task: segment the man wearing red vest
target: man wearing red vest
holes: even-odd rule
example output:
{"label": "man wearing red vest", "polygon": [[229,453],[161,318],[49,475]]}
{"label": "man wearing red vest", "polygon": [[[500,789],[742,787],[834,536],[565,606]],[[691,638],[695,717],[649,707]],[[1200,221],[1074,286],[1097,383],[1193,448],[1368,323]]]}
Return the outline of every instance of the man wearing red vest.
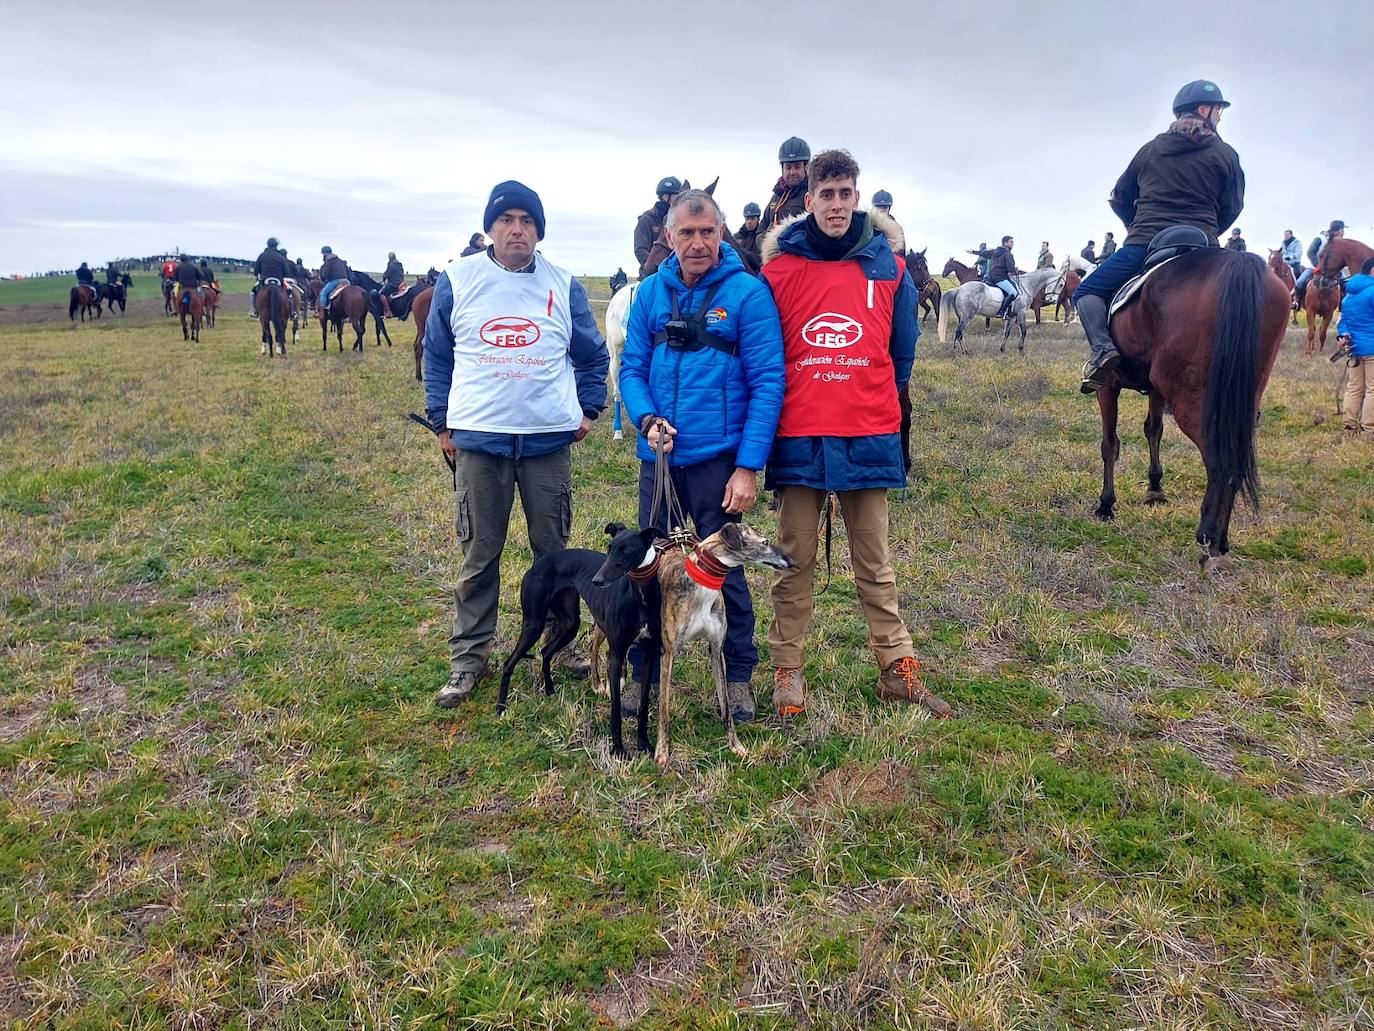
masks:
{"label": "man wearing red vest", "polygon": [[828,150],[813,157],[807,170],[806,214],[770,231],[762,247],[762,276],[773,292],[782,322],[786,381],[782,410],[765,482],[779,494],[778,545],[796,560],[796,567],[776,574],[772,590],[774,620],[768,636],[775,672],[773,706],[782,715],[798,714],[805,706],[804,641],[811,620],[820,513],[829,493],[836,494],[848,534],[855,582],[881,672],[876,691],[881,700],[920,703],[937,716],[950,716],[950,706],[924,688],[909,632],[900,617],[888,538],[888,489],[905,487],[898,394],[910,376],[918,333],[915,287],[887,234],[900,232],[884,215],[859,212],[858,165],[846,150]]}

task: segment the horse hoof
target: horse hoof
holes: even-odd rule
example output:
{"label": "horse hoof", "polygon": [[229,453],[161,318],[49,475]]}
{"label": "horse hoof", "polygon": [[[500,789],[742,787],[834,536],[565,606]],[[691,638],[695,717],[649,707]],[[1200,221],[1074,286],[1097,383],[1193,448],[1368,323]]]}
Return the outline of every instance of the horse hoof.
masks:
{"label": "horse hoof", "polygon": [[1145,505],[1152,506],[1162,505],[1168,503],[1168,499],[1166,495],[1163,491],[1152,491],[1147,492],[1145,499]]}

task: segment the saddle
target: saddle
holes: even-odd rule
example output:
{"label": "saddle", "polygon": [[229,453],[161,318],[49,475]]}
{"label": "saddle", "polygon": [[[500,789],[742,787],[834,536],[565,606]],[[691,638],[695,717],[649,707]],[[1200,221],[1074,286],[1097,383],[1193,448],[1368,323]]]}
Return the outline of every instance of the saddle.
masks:
{"label": "saddle", "polygon": [[1207,234],[1193,226],[1170,226],[1155,235],[1149,244],[1141,272],[1121,286],[1114,295],[1108,309],[1109,319],[1138,296],[1146,280],[1171,261],[1189,252],[1213,246]]}

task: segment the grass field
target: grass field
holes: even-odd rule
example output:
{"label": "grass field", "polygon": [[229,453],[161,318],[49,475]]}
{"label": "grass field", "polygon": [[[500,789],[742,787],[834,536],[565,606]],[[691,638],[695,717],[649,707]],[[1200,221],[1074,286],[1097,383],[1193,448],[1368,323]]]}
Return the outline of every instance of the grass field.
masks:
{"label": "grass field", "polygon": [[[914,483],[894,497],[893,533],[902,602],[931,686],[958,707],[947,723],[880,704],[840,534],[835,582],[818,601],[806,717],[740,728],[750,759],[730,756],[709,706],[702,659],[689,661],[671,768],[607,757],[604,705],[579,683],[546,700],[518,673],[509,716],[496,719],[492,679],[460,710],[436,711],[457,562],[450,485],[433,442],[401,417],[421,403],[406,347],[322,356],[311,336],[284,361],[259,358],[256,325],[235,312],[191,346],[168,320],[0,326],[0,1015],[13,1027],[891,1028],[1339,1028],[1374,1025],[1374,499],[1374,444],[1340,445],[1330,363],[1302,360],[1291,334],[1264,403],[1259,442],[1265,508],[1234,521],[1235,568],[1219,580],[1199,577],[1192,537],[1204,480],[1199,456],[1170,423],[1164,439],[1168,507],[1145,508],[1144,401],[1127,399],[1117,522],[1091,519],[1100,476],[1096,407],[1077,393],[1078,329],[1033,329],[1026,358],[997,357],[991,336],[974,334],[971,358],[953,359],[929,326],[915,370]],[[607,519],[634,516],[635,460],[603,420],[575,452],[574,544],[595,547]],[[504,567],[499,654],[517,630],[516,585],[530,555],[518,515]],[[750,572],[762,639],[770,616],[766,576]],[[755,684],[767,708],[766,665]]]}

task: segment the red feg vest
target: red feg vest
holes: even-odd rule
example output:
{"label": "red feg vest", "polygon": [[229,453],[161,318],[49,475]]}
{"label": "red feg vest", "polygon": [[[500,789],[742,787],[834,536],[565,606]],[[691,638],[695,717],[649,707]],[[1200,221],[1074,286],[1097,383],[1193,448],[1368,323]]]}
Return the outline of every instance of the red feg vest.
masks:
{"label": "red feg vest", "polygon": [[901,420],[893,363],[889,351],[895,296],[905,267],[902,258],[896,257],[898,276],[890,281],[868,280],[857,261],[815,261],[785,253],[764,265],[763,272],[772,289],[781,318],[786,368],[785,396],[776,435],[780,437],[821,436],[858,437],[898,432]]}

